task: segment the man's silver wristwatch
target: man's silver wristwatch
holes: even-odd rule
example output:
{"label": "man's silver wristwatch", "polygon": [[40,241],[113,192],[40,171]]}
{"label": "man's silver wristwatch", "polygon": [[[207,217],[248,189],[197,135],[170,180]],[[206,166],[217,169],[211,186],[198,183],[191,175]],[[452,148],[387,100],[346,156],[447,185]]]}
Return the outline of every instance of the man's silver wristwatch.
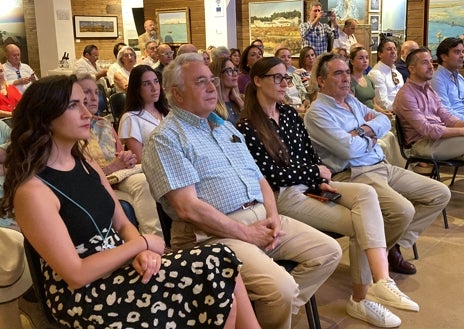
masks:
{"label": "man's silver wristwatch", "polygon": [[365,132],[361,127],[357,127],[359,128],[356,128],[356,131],[361,138],[364,138],[365,136]]}

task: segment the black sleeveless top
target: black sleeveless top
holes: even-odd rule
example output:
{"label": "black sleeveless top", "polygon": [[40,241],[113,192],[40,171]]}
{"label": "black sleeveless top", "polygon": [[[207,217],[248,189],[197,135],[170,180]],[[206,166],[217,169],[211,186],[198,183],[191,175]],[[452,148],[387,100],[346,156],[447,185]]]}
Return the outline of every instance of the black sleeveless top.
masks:
{"label": "black sleeveless top", "polygon": [[[100,177],[96,171],[84,160],[76,159],[76,164],[72,170],[68,171],[61,171],[48,167],[38,174],[37,176],[53,187],[50,187],[60,201],[60,208],[59,212],[68,230],[70,236],[81,258],[99,251],[102,244],[102,238],[95,226],[96,224],[104,237],[111,223],[115,206],[114,201],[100,181]],[[121,244],[120,238],[113,232],[109,233],[110,241],[115,245]],[[86,212],[56,190],[55,188],[59,190],[73,200],[83,208],[93,217],[95,224]]]}

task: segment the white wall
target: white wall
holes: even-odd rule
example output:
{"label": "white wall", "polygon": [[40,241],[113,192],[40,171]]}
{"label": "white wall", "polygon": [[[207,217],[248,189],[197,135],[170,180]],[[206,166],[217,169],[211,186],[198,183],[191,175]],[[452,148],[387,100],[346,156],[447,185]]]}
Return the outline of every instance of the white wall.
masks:
{"label": "white wall", "polygon": [[40,68],[43,76],[46,76],[48,71],[57,68],[59,60],[62,58],[64,52],[68,52],[71,66],[75,60],[74,33],[72,19],[71,0],[35,0],[35,8],[37,28],[37,35],[39,48]]}
{"label": "white wall", "polygon": [[227,46],[228,48],[237,47],[236,18],[235,0],[204,0],[205,16],[206,44],[206,48],[210,45],[219,46]]}

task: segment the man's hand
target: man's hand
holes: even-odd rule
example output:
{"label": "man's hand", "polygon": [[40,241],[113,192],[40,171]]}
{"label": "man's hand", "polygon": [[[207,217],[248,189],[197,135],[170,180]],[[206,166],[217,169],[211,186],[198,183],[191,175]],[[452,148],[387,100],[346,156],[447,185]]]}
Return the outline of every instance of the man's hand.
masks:
{"label": "man's hand", "polygon": [[285,233],[281,231],[280,216],[274,216],[277,218],[270,217],[256,222],[252,224],[247,227],[247,242],[255,245],[266,251],[274,249],[280,242],[280,238]]}

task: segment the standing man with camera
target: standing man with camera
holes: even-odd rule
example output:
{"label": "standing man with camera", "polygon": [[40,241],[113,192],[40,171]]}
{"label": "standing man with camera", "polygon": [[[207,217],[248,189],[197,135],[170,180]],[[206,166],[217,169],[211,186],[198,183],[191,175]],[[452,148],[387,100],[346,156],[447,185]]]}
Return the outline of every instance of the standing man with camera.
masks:
{"label": "standing man with camera", "polygon": [[[309,2],[307,9],[308,21],[300,24],[299,29],[302,40],[302,47],[307,46],[313,47],[317,56],[325,52],[330,51],[329,45],[331,49],[333,39],[338,39],[339,35],[335,12],[331,11],[322,11],[322,4],[317,1]],[[321,23],[320,19],[324,17],[328,17],[331,25],[325,23]]]}

